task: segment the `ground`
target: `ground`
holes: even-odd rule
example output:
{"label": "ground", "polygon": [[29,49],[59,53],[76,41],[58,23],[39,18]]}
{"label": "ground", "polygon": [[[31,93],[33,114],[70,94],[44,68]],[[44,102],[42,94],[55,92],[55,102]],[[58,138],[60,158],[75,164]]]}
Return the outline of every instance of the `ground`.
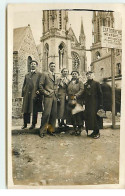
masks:
{"label": "ground", "polygon": [[101,135],[100,139],[93,139],[86,136],[85,130],[83,130],[81,136],[74,136],[70,135],[69,131],[65,133],[63,132],[54,136],[47,135],[43,138],[40,138],[38,134],[20,134],[20,133],[12,135],[13,163],[13,179],[15,185],[49,185],[85,185],[108,184],[117,184],[119,181],[119,143],[120,129],[115,129],[107,128],[100,131]]}

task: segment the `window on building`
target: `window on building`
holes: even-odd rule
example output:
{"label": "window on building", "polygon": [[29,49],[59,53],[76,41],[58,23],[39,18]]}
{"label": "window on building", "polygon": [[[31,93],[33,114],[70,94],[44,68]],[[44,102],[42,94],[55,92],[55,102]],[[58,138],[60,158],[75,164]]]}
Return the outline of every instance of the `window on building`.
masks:
{"label": "window on building", "polygon": [[29,73],[31,70],[31,65],[30,64],[32,60],[32,57],[30,56],[28,56],[27,63],[27,69]]}
{"label": "window on building", "polygon": [[62,27],[62,11],[59,11],[59,28],[61,31]]}
{"label": "window on building", "polygon": [[121,63],[117,63],[116,66],[116,75],[121,75]]}
{"label": "window on building", "polygon": [[100,22],[98,17],[97,24],[97,42],[101,41],[100,40]]}
{"label": "window on building", "polygon": [[106,26],[106,20],[104,19],[102,19],[102,25],[105,26]]}
{"label": "window on building", "polygon": [[59,70],[62,70],[64,62],[64,47],[65,47],[63,43],[61,43],[58,48],[59,50]]}
{"label": "window on building", "polygon": [[110,27],[110,18],[108,18],[108,27]]}
{"label": "window on building", "polygon": [[48,70],[48,61],[49,51],[49,47],[48,43],[46,43],[44,48],[45,56],[45,61],[46,67],[45,65],[46,68],[44,69]]}
{"label": "window on building", "polygon": [[47,27],[49,31],[49,11],[47,11]]}
{"label": "window on building", "polygon": [[73,65],[72,70],[76,70],[79,71],[80,61],[78,54],[76,52],[72,52],[72,67]]}

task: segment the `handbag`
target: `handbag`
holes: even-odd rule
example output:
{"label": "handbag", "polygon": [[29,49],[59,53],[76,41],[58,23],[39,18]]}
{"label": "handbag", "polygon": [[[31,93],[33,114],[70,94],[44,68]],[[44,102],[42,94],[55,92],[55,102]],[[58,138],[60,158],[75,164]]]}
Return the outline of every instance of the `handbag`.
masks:
{"label": "handbag", "polygon": [[85,105],[83,105],[83,106],[77,103],[76,104],[76,105],[74,109],[72,109],[72,115],[82,112],[85,110]]}
{"label": "handbag", "polygon": [[104,110],[102,109],[101,109],[97,111],[97,115],[102,118],[106,118],[106,115]]}

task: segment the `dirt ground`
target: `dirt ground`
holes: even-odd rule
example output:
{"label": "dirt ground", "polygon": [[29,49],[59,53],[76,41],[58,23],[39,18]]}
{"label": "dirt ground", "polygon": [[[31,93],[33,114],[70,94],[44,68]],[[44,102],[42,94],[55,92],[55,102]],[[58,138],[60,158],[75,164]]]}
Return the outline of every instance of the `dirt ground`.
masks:
{"label": "dirt ground", "polygon": [[81,136],[73,136],[68,132],[65,133],[63,132],[54,136],[47,135],[43,138],[41,138],[36,134],[17,134],[12,136],[13,162],[13,179],[15,185],[30,185],[34,186],[41,185],[85,185],[108,184],[117,184],[119,181],[119,143],[120,129],[104,129],[100,131],[101,135],[100,139],[94,139],[87,137],[84,129]]}

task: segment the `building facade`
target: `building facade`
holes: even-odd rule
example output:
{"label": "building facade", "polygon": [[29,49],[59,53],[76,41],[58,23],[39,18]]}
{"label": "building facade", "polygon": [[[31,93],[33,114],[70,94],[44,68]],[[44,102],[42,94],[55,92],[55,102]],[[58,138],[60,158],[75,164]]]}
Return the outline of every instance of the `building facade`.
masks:
{"label": "building facade", "polygon": [[[93,41],[91,49],[91,69],[95,72],[95,76],[96,80],[101,81],[102,81],[103,78],[107,78],[107,80],[111,80],[111,49],[109,48],[102,48],[101,45],[101,26],[106,26],[111,28],[115,28],[114,24],[114,19],[113,12],[107,12],[93,11],[93,20],[92,18],[93,31],[92,33]],[[121,76],[122,70],[121,63],[122,51],[119,49],[115,49],[114,53],[115,53],[114,57],[115,61],[115,68],[116,84],[119,89],[120,86]]]}
{"label": "building facade", "polygon": [[30,26],[29,24],[28,26],[14,29],[13,34],[13,41],[14,39],[13,48],[13,77],[12,96],[12,116],[15,117],[21,117],[22,103],[21,93],[25,75],[30,71],[30,64],[31,60],[35,60],[37,61],[39,65],[37,69],[40,70],[41,70],[39,57],[37,49],[32,33]]}
{"label": "building facade", "polygon": [[40,59],[42,66],[42,70],[44,71],[48,70],[48,66],[50,62],[54,62],[56,65],[56,72],[59,73],[64,67],[68,68],[70,72],[73,70],[77,70],[81,73],[86,71],[86,62],[85,41],[85,37],[83,25],[83,23],[81,20],[81,29],[79,37],[79,42],[77,39],[70,25],[69,29],[68,26],[68,11],[62,10],[56,10],[58,11],[52,10],[46,10],[48,11],[43,11],[43,35],[41,38],[41,43],[38,47],[38,48]]}

